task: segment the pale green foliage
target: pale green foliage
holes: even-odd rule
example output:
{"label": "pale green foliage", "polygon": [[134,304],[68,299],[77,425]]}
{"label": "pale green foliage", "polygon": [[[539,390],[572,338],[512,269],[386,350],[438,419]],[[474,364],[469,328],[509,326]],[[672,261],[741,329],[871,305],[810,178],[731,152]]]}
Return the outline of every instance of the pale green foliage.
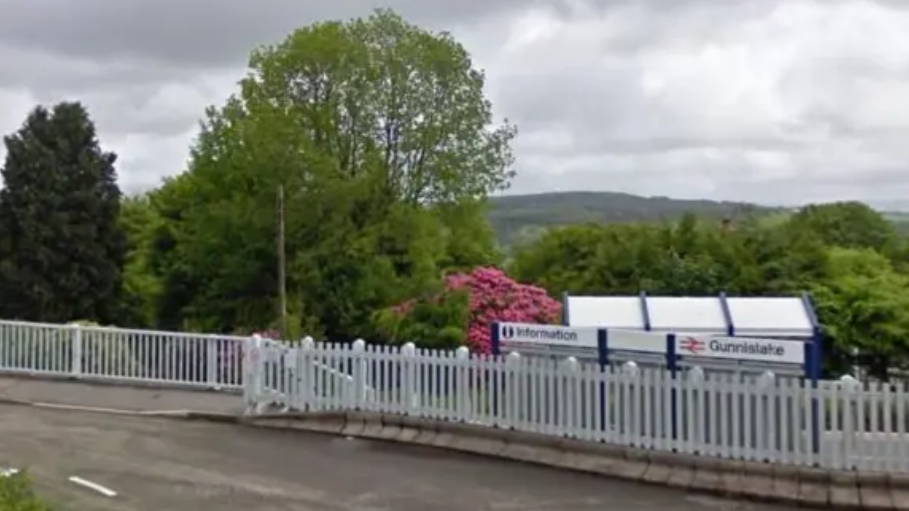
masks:
{"label": "pale green foliage", "polygon": [[[516,131],[508,123],[492,130],[492,106],[483,94],[484,74],[474,69],[467,51],[447,34],[432,34],[409,24],[390,11],[379,11],[371,17],[346,23],[324,22],[297,30],[281,44],[256,50],[250,60],[250,73],[241,85],[242,91],[236,115],[259,120],[256,128],[268,130],[276,139],[254,150],[271,161],[283,162],[287,172],[326,172],[335,179],[370,176],[383,195],[411,203],[447,203],[476,198],[505,187],[512,175],[510,142]],[[299,161],[303,152],[309,162]]]}
{"label": "pale green foliage", "polygon": [[281,43],[254,51],[238,93],[221,108],[209,108],[194,150],[188,173],[168,183],[151,198],[165,224],[157,232],[150,263],[162,285],[158,309],[162,324],[212,330],[253,330],[275,324],[277,307],[276,243],[277,229],[275,201],[277,188],[283,186],[285,201],[288,304],[294,332],[321,333],[336,340],[370,335],[371,312],[420,294],[437,284],[444,270],[494,262],[499,256],[485,217],[484,196],[505,187],[511,177],[513,126],[492,126],[491,106],[483,94],[483,74],[473,68],[467,52],[447,34],[433,34],[409,24],[393,13],[380,11],[366,19],[319,23],[297,30]]}
{"label": "pale green foliage", "polygon": [[123,199],[120,212],[120,224],[127,236],[128,244],[126,262],[123,272],[123,313],[116,323],[121,326],[146,326],[154,324],[156,317],[156,307],[161,291],[161,285],[159,280],[150,269],[154,235],[163,223],[147,196],[138,196]]}
{"label": "pale green foliage", "polygon": [[791,221],[797,228],[811,231],[820,236],[825,243],[830,245],[849,248],[869,248],[882,251],[896,241],[895,227],[880,214],[867,205],[859,202],[841,202],[817,205],[809,205],[793,216]]}
{"label": "pale green foliage", "polygon": [[814,297],[823,320],[829,350],[828,359],[841,370],[846,370],[849,365],[839,360],[849,357],[854,349],[859,351],[867,368],[877,377],[885,377],[888,369],[909,362],[909,293],[909,278],[895,272],[887,258],[869,249],[853,249],[833,248],[829,251],[831,274],[828,279],[813,286]]}

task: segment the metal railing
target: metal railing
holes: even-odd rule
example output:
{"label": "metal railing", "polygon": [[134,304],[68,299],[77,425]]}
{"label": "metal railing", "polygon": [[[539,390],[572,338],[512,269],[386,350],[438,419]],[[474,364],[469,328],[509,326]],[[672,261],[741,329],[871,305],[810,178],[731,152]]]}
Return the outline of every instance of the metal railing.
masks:
{"label": "metal railing", "polygon": [[[294,346],[315,342],[310,338],[288,343],[255,336],[250,337],[208,334],[167,332],[69,324],[65,325],[0,320],[0,373],[69,378],[86,380],[141,383],[238,391],[243,389],[250,346],[260,346],[264,358],[258,362],[265,376],[263,381],[272,383],[261,387],[263,393],[267,388],[278,397],[281,393],[277,383],[294,369],[286,364],[289,359],[287,355]],[[330,358],[310,360],[310,370],[319,376],[318,392],[330,394],[337,388],[353,384],[348,368],[343,367]]]}
{"label": "metal railing", "polygon": [[9,321],[0,321],[0,373],[73,378],[77,379],[151,383],[233,390],[241,390],[243,386],[243,371],[244,346],[251,342],[250,337],[165,332],[79,325],[62,325]]}
{"label": "metal railing", "polygon": [[[283,351],[288,370],[276,375],[263,366],[252,364],[248,393],[254,402],[274,404],[294,410],[361,410],[483,424],[496,427],[704,456],[836,468],[909,473],[909,419],[906,388],[847,381],[824,381],[815,386],[797,379],[758,375],[706,372],[697,367],[673,377],[665,370],[631,365],[617,368],[565,359],[511,356],[503,357],[472,355],[465,348],[454,352],[416,350],[412,344],[399,348],[378,347],[359,342],[347,346],[307,342]],[[326,362],[343,369],[350,380],[327,379],[324,372],[309,369]]]}

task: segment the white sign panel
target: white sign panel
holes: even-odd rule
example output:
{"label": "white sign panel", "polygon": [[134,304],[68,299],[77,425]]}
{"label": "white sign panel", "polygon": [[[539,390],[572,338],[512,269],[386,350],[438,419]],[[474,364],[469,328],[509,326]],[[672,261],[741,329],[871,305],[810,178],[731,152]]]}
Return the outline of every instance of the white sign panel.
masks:
{"label": "white sign panel", "polygon": [[791,364],[805,364],[805,342],[786,340],[728,337],[715,337],[676,335],[676,354],[680,356],[772,363]]}
{"label": "white sign panel", "polygon": [[621,330],[607,330],[607,346],[610,351],[626,351],[642,353],[652,353],[665,355],[667,351],[667,334],[663,333],[644,332]]}
{"label": "white sign panel", "polygon": [[549,347],[576,349],[598,350],[597,328],[571,327],[562,326],[516,323],[499,323],[499,341],[501,345],[515,349],[522,346],[531,348],[542,349]]}

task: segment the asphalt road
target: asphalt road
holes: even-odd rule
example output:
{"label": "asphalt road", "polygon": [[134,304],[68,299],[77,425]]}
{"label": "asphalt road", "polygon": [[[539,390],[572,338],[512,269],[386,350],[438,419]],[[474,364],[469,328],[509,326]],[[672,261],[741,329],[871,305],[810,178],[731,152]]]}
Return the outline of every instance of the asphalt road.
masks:
{"label": "asphalt road", "polygon": [[144,411],[188,410],[237,414],[242,413],[242,399],[240,393],[234,393],[197,390],[182,390],[171,388],[137,387],[109,384],[95,384],[65,380],[50,380],[22,377],[17,378],[0,377],[0,399],[10,399],[22,401],[50,403],[62,405],[116,409],[121,410]]}
{"label": "asphalt road", "polygon": [[[687,511],[746,509],[757,511],[779,511],[790,508],[755,505],[690,495],[679,491],[606,480],[601,478],[429,449],[293,432],[257,429],[232,425],[54,410],[0,405],[0,466],[28,469],[39,490],[58,504],[60,510],[85,511],[208,511],[279,511],[575,511],[588,510],[609,511],[662,510]],[[67,481],[73,475],[112,489],[118,494],[111,499]]]}

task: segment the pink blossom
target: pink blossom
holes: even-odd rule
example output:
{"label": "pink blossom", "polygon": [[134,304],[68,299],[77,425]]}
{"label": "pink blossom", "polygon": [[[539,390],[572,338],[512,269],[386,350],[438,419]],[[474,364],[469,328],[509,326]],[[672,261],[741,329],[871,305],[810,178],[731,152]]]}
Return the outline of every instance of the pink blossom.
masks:
{"label": "pink blossom", "polygon": [[[448,275],[445,279],[445,289],[450,290],[468,289],[469,293],[469,325],[467,325],[467,344],[472,350],[487,354],[491,349],[491,324],[498,321],[550,324],[558,321],[561,313],[561,303],[549,297],[542,288],[519,283],[510,278],[501,270],[491,267],[479,267],[470,272]],[[404,302],[391,310],[406,315],[413,305],[409,302]]]}

